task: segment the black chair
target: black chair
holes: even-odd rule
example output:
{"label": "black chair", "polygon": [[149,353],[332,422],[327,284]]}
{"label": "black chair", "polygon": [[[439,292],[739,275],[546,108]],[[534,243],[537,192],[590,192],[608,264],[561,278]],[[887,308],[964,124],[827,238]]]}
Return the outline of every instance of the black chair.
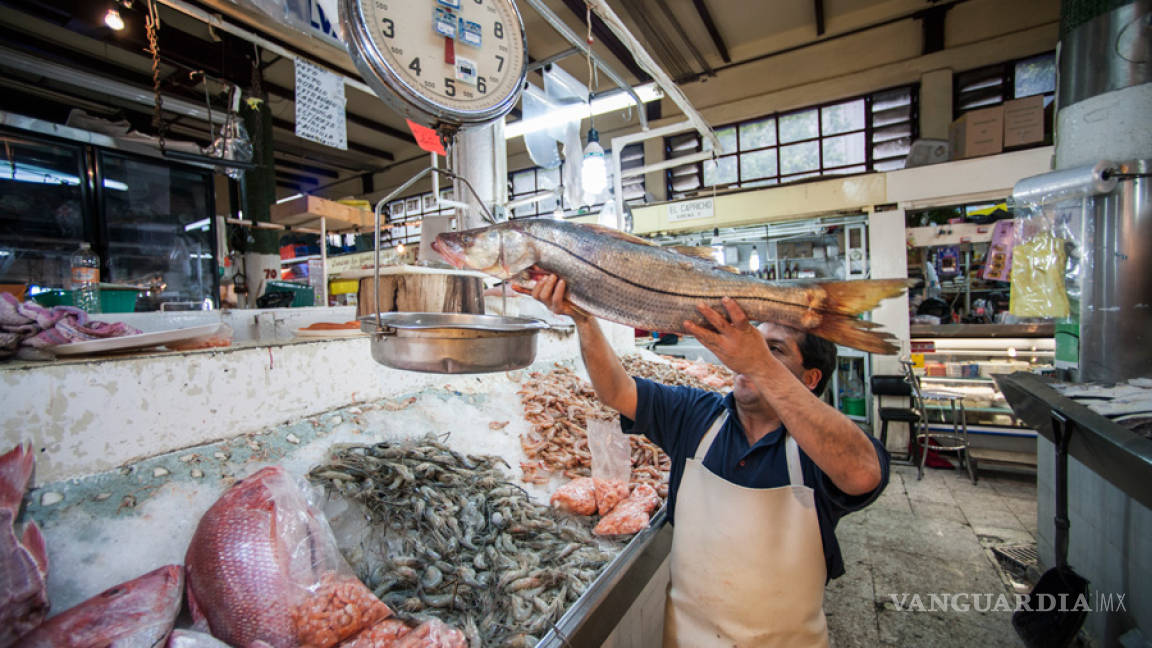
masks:
{"label": "black chair", "polygon": [[[912,388],[904,375],[873,375],[870,380],[872,393],[878,400],[884,396],[910,398],[912,397]],[[887,434],[889,421],[895,421],[909,423],[910,433],[922,419],[918,411],[911,406],[901,407],[884,407],[881,399],[879,411],[879,416],[882,423],[880,437],[881,443],[887,448]]]}

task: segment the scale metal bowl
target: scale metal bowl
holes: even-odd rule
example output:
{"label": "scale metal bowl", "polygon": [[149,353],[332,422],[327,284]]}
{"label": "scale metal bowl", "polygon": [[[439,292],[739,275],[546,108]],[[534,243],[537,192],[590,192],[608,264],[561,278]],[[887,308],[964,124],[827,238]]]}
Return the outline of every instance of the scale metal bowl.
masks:
{"label": "scale metal bowl", "polygon": [[371,353],[374,360],[388,367],[429,373],[456,374],[497,372],[518,369],[529,365],[536,359],[537,333],[549,325],[537,319],[478,314],[454,313],[388,312],[360,317],[361,330],[371,335]]}

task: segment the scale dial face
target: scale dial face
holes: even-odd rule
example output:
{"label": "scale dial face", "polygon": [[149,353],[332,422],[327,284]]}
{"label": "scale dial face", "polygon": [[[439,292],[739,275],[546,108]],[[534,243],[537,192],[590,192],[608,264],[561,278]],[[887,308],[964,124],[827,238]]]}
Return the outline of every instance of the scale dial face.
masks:
{"label": "scale dial face", "polygon": [[342,16],[353,59],[367,82],[381,98],[415,120],[428,126],[480,124],[498,119],[512,109],[521,92],[526,72],[526,44],[521,16],[513,0],[343,0]]}

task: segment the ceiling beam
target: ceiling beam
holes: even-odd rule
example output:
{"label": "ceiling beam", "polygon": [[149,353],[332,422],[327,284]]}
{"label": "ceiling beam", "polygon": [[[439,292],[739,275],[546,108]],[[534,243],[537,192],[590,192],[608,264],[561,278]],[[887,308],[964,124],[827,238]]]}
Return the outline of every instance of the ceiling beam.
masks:
{"label": "ceiling beam", "polygon": [[[704,0],[693,0],[694,6],[702,22],[706,28],[712,41],[724,63],[731,63],[731,57],[723,37],[714,21],[713,17]],[[822,0],[815,0],[819,2]]]}
{"label": "ceiling beam", "polygon": [[335,179],[339,178],[339,174],[335,171],[331,170],[278,158],[275,161],[276,166],[285,167],[291,169],[295,169],[312,175]]}
{"label": "ceiling beam", "polygon": [[825,13],[825,9],[823,0],[813,0],[816,25],[816,32],[817,36],[822,36],[826,33]]}
{"label": "ceiling beam", "polygon": [[[348,141],[348,150],[353,151],[384,160],[391,161],[394,159],[394,155],[389,152]],[[278,117],[272,117],[272,123],[274,127],[295,134],[295,123]]]}
{"label": "ceiling beam", "polygon": [[319,181],[315,178],[283,171],[277,169],[274,175],[278,178],[287,180],[298,184],[305,184],[318,185]]}
{"label": "ceiling beam", "polygon": [[[593,12],[592,19],[592,33],[613,55],[617,60],[637,78],[640,83],[646,82],[651,79],[648,74],[641,69],[628,49],[607,27]],[[581,23],[587,26],[587,6],[584,0],[563,0],[566,7],[577,16]]]}
{"label": "ceiling beam", "polygon": [[[416,144],[415,140],[411,133],[353,113],[345,110],[346,118],[348,122],[368,129],[377,131],[388,136],[398,139],[410,144]],[[262,85],[271,95],[290,101],[295,102],[295,96],[294,91],[265,80]]]}

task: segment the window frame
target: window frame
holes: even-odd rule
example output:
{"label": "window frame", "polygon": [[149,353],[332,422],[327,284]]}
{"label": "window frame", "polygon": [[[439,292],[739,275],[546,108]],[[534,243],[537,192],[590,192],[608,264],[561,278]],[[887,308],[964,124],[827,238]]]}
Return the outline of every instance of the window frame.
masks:
{"label": "window frame", "polygon": [[[714,190],[718,191],[781,185],[875,172],[875,163],[898,159],[908,154],[876,158],[874,137],[877,129],[873,109],[875,97],[893,91],[907,89],[909,96],[907,120],[881,126],[885,128],[907,124],[911,132],[910,140],[914,141],[919,133],[919,83],[911,83],[888,87],[861,95],[840,98],[789,110],[776,112],[721,125],[714,130],[735,129],[736,149],[716,156],[717,160],[736,157],[736,181],[719,184],[708,184],[703,161],[688,164],[695,166],[699,184],[693,189],[678,191],[674,189],[674,172],[688,165],[679,165],[668,168],[665,172],[666,194],[669,200],[679,199],[695,192]],[[864,134],[864,159],[859,162],[826,166],[824,144],[828,140],[856,134]],[[825,135],[825,108],[856,102],[863,102],[864,126]],[[780,135],[780,120],[789,116],[815,110],[817,122],[817,136],[782,143]],[[817,143],[817,168],[791,173],[783,173],[781,147]],[[743,155],[775,149],[776,169],[773,175],[751,178],[744,178]],[[775,136],[773,144],[745,149],[741,141],[741,127],[772,119]],[[666,137],[664,143],[665,160],[669,160],[704,151],[702,138],[697,134],[695,148],[678,151],[679,155],[673,156],[673,141],[683,145],[684,134]],[[843,173],[837,172],[864,166],[862,171]]]}

